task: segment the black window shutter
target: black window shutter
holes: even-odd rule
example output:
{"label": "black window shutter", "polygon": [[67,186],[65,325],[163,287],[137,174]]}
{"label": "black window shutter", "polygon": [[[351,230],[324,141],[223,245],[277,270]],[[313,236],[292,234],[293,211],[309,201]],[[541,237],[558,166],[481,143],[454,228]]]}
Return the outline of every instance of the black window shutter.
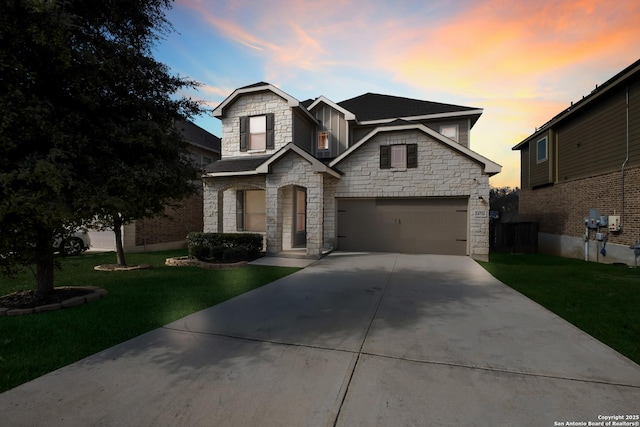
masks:
{"label": "black window shutter", "polygon": [[248,151],[249,127],[249,118],[245,116],[246,117],[240,117],[240,151]]}
{"label": "black window shutter", "polygon": [[380,168],[383,169],[390,169],[390,153],[391,149],[389,145],[381,145],[380,148]]}
{"label": "black window shutter", "polygon": [[275,149],[274,136],[274,114],[269,112],[266,116],[266,149]]}
{"label": "black window shutter", "polygon": [[409,144],[407,145],[406,154],[407,152],[406,167],[409,168],[417,168],[417,144]]}
{"label": "black window shutter", "polygon": [[245,194],[245,190],[236,190],[236,225],[237,231],[244,231],[244,216]]}

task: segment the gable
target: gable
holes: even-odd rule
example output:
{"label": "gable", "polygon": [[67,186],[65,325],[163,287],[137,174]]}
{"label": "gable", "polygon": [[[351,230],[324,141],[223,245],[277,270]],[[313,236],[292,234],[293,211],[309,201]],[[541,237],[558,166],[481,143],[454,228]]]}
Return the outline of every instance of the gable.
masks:
{"label": "gable", "polygon": [[498,173],[502,170],[500,165],[461,145],[443,136],[437,132],[421,124],[408,124],[404,125],[400,124],[395,126],[387,126],[376,128],[351,147],[345,152],[330,163],[330,167],[335,167],[346,159],[362,147],[368,144],[379,135],[387,133],[401,133],[410,134],[413,132],[426,135],[431,139],[457,154],[468,158],[476,163],[480,164],[486,174],[493,175]]}

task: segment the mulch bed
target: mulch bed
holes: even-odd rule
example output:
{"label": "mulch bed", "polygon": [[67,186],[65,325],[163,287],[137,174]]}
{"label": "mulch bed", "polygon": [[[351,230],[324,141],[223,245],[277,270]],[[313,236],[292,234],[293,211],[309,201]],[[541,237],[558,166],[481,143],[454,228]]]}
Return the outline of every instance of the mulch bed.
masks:
{"label": "mulch bed", "polygon": [[44,305],[60,303],[68,299],[79,296],[84,296],[93,292],[93,290],[84,288],[76,288],[71,287],[67,288],[56,288],[45,298],[38,296],[34,290],[24,290],[0,297],[0,307],[21,309],[26,308],[33,308]]}

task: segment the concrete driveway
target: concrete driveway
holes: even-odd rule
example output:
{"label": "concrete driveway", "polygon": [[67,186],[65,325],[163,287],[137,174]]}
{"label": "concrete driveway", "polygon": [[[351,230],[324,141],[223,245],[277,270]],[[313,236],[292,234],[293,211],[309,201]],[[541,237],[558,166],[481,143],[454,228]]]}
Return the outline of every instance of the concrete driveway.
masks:
{"label": "concrete driveway", "polygon": [[514,425],[553,426],[569,422],[607,422],[603,417],[640,414],[640,367],[551,313],[495,280],[470,258],[449,256],[335,253],[297,273],[212,308],[197,313],[44,376],[0,395],[2,425],[207,426],[411,426]]}

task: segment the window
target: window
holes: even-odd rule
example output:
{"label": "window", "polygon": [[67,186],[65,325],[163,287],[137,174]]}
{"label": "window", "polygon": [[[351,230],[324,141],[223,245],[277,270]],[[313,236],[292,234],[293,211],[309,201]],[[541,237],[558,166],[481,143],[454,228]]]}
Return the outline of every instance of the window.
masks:
{"label": "window", "polygon": [[205,156],[203,154],[202,159],[202,165],[205,166],[211,164],[213,161],[211,157]]}
{"label": "window", "polygon": [[306,193],[304,190],[296,189],[296,224],[295,226],[296,232],[304,232],[306,229]]}
{"label": "window", "polygon": [[458,125],[446,125],[444,126],[440,126],[440,133],[444,136],[456,142],[458,142]]}
{"label": "window", "polygon": [[238,231],[245,231],[264,232],[266,229],[266,194],[264,190],[240,190],[236,192],[236,225]]}
{"label": "window", "polygon": [[250,125],[249,150],[266,150],[266,116],[257,116],[255,117],[250,117]]}
{"label": "window", "polygon": [[391,153],[390,168],[406,168],[406,145],[391,145]]}
{"label": "window", "polygon": [[548,152],[547,137],[545,137],[537,141],[537,163],[545,162],[548,158]]}
{"label": "window", "polygon": [[329,148],[329,133],[327,132],[320,132],[318,135],[318,144],[317,149],[320,150],[328,150]]}
{"label": "window", "polygon": [[248,116],[240,117],[240,151],[263,151],[275,148],[274,143],[274,114],[270,113],[265,115],[246,117]]}
{"label": "window", "polygon": [[398,144],[396,145],[380,145],[380,169],[394,169],[417,168],[417,144]]}

